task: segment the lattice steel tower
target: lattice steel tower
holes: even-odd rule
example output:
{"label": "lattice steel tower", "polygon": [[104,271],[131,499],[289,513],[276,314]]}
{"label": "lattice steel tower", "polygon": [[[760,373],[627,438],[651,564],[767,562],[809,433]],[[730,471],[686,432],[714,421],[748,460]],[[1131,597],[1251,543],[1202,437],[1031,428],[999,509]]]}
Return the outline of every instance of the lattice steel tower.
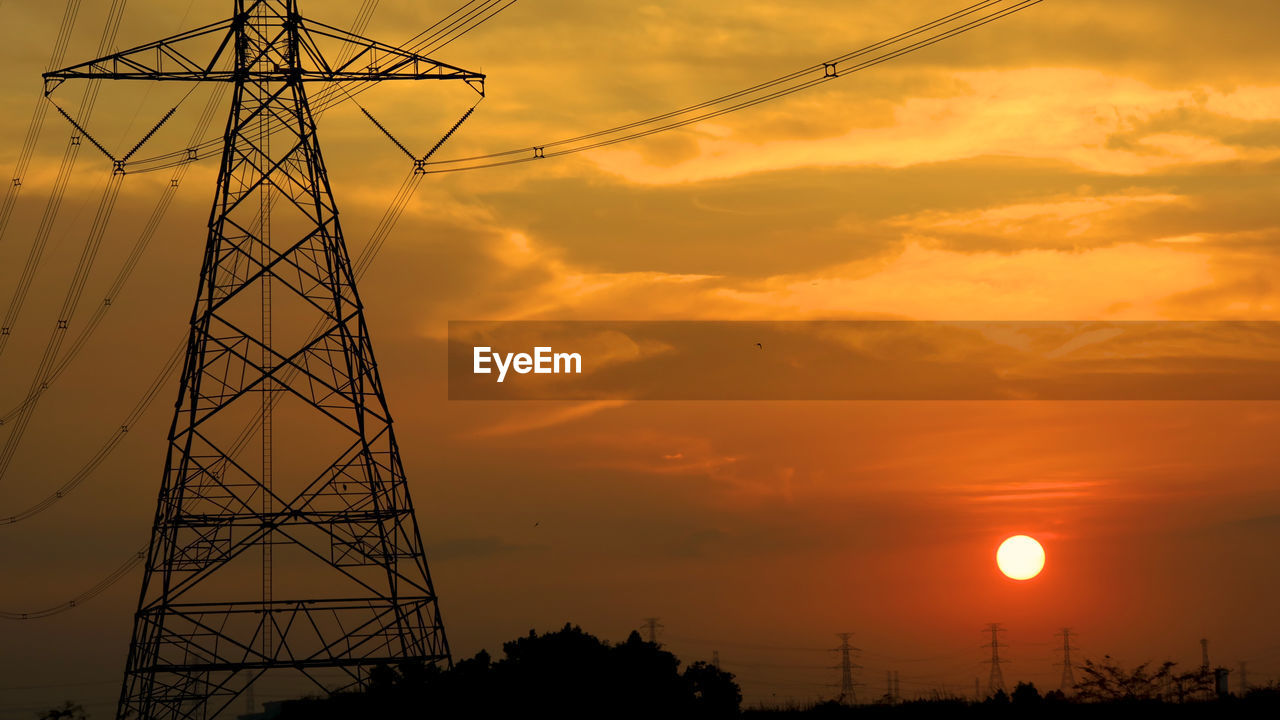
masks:
{"label": "lattice steel tower", "polygon": [[838,633],[837,637],[841,638],[841,645],[835,649],[841,654],[841,675],[840,694],[838,699],[839,703],[850,705],[856,704],[857,700],[853,678],[853,669],[861,669],[861,666],[852,661],[852,653],[860,649],[849,644],[853,633]]}
{"label": "lattice steel tower", "polygon": [[987,661],[991,666],[988,680],[987,691],[988,696],[992,696],[996,693],[1006,691],[1001,667],[1002,661],[999,654],[1000,647],[1008,647],[999,642],[999,633],[1005,629],[998,623],[991,623],[986,627],[991,636],[991,642],[983,647],[991,647],[991,658]]}
{"label": "lattice steel tower", "polygon": [[234,18],[46,75],[46,93],[70,78],[99,78],[232,83],[233,95],[189,340],[117,718],[212,718],[227,710],[251,683],[268,673],[301,673],[321,689],[334,687],[326,672],[359,686],[378,663],[449,663],[450,655],[352,270],[305,89],[309,83],[455,78],[483,93],[483,76],[300,17],[296,0],[234,0]]}
{"label": "lattice steel tower", "polygon": [[1078,649],[1071,645],[1072,628],[1063,628],[1058,634],[1062,636],[1063,640],[1062,651],[1063,656],[1061,663],[1063,669],[1059,689],[1064,693],[1072,693],[1075,685],[1071,655],[1072,649]]}

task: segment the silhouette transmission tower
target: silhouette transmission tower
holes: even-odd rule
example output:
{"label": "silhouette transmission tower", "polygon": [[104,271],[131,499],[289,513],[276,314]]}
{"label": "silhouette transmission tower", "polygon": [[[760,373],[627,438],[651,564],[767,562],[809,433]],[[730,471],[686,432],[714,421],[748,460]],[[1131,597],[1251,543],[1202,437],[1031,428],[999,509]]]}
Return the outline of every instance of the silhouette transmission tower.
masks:
{"label": "silhouette transmission tower", "polygon": [[1071,693],[1075,685],[1071,657],[1071,650],[1075,649],[1070,642],[1072,632],[1071,628],[1064,628],[1056,635],[1060,635],[1063,639],[1062,652],[1062,674],[1060,682],[1060,690],[1064,693]]}
{"label": "silhouette transmission tower", "polygon": [[991,665],[987,688],[988,696],[993,695],[998,691],[1004,691],[1005,687],[1001,667],[1002,661],[999,656],[999,647],[1007,647],[999,642],[999,633],[1004,629],[999,623],[990,623],[987,628],[991,636],[991,641],[983,647],[991,647],[991,658],[987,662]]}
{"label": "silhouette transmission tower", "polygon": [[657,645],[658,630],[664,627],[659,621],[657,617],[644,618],[643,626],[646,632],[647,641],[652,644]]}
{"label": "silhouette transmission tower", "polygon": [[861,667],[852,661],[851,653],[860,649],[850,645],[850,639],[853,633],[838,633],[837,637],[841,638],[841,645],[835,649],[841,653],[841,682],[839,702],[845,704],[856,704],[855,684],[852,677],[853,670]]}
{"label": "silhouette transmission tower", "polygon": [[[363,685],[374,665],[399,662],[450,663],[450,655],[352,270],[307,96],[307,83],[428,79],[462,80],[483,94],[483,76],[303,18],[295,0],[233,0],[233,18],[45,75],[46,95],[66,80],[78,78],[232,83],[233,93],[200,280],[117,718],[215,718],[264,674],[302,674],[320,690]],[[337,684],[321,682],[326,673],[342,678]],[[273,438],[277,422],[290,433]]]}

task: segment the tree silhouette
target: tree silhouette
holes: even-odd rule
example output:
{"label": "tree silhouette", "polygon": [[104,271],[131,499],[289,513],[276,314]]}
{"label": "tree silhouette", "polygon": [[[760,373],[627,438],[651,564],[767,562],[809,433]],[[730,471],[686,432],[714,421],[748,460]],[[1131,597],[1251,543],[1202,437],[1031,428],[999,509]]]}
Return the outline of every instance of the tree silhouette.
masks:
{"label": "tree silhouette", "polygon": [[1148,670],[1150,663],[1141,663],[1130,671],[1122,667],[1106,654],[1101,661],[1086,660],[1080,669],[1084,677],[1075,685],[1079,699],[1087,701],[1115,702],[1120,701],[1148,701],[1161,699],[1164,688],[1174,681],[1173,669],[1176,663],[1166,661],[1153,671]]}
{"label": "tree silhouette", "polygon": [[683,677],[694,695],[695,715],[699,717],[712,718],[732,717],[737,715],[742,701],[742,695],[733,675],[703,661],[698,661],[686,668]]}
{"label": "tree silhouette", "polygon": [[56,708],[52,708],[42,713],[38,716],[39,720],[87,720],[88,716],[85,710],[81,705],[67,701],[61,706]]}
{"label": "tree silhouette", "polygon": [[733,676],[705,663],[695,663],[680,673],[680,659],[634,632],[623,642],[613,646],[585,632],[579,627],[566,624],[561,630],[539,635],[537,631],[503,644],[503,658],[495,662],[485,650],[445,671],[415,663],[376,667],[371,671],[367,691],[285,703],[280,720],[302,719],[311,720],[394,717],[495,718],[533,715],[559,718],[617,718],[623,720],[661,718],[720,718],[737,716],[742,696]]}
{"label": "tree silhouette", "polygon": [[984,701],[987,705],[1007,705],[1010,701],[1008,694],[1002,689],[997,689],[993,694]]}
{"label": "tree silhouette", "polygon": [[1022,706],[1029,706],[1039,704],[1042,699],[1040,694],[1034,683],[1018,682],[1011,695],[1011,699],[1014,704]]}

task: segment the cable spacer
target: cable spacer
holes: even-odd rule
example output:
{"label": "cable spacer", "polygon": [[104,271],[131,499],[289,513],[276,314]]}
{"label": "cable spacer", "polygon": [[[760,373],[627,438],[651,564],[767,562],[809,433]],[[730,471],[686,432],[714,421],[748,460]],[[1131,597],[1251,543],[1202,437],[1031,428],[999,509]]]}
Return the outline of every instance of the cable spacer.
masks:
{"label": "cable spacer", "polygon": [[113,160],[113,174],[123,175],[126,173],[125,168],[125,160]]}
{"label": "cable spacer", "polygon": [[422,175],[426,174],[426,159],[415,159],[414,164],[413,173],[416,175]]}
{"label": "cable spacer", "polygon": [[824,72],[824,76],[830,78],[838,77],[838,72],[835,63],[828,62],[823,64]]}
{"label": "cable spacer", "polygon": [[545,151],[544,147],[533,147],[533,159],[541,159],[545,158]]}

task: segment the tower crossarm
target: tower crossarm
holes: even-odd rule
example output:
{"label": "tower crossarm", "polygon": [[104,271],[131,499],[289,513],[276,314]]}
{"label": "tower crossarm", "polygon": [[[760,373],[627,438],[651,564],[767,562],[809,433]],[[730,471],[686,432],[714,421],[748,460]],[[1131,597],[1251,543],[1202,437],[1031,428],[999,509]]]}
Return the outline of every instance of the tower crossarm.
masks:
{"label": "tower crossarm", "polygon": [[[485,75],[438,61],[417,53],[385,44],[310,19],[300,19],[300,49],[308,55],[308,64],[315,68],[303,74],[303,80],[352,81],[414,80],[422,79],[462,80],[483,96]],[[320,45],[346,45],[348,59],[340,64],[331,66],[319,49]]]}
{"label": "tower crossarm", "polygon": [[[164,81],[232,81],[236,79],[234,67],[234,35],[238,23],[233,19],[215,23],[109,55],[43,74],[46,95],[51,93],[67,79],[122,79]],[[208,52],[210,43],[214,43],[211,57]]]}
{"label": "tower crossarm", "polygon": [[[250,19],[248,11],[224,21],[194,29],[164,39],[43,74],[46,96],[68,79],[92,79],[218,82],[289,82],[359,82],[432,79],[464,81],[483,96],[485,75],[429,58],[415,52],[382,43],[293,14],[265,32],[275,32],[290,38],[294,52],[289,62],[277,62],[268,67],[236,46],[235,37],[243,37]],[[331,63],[321,48],[347,59],[337,64]]]}

